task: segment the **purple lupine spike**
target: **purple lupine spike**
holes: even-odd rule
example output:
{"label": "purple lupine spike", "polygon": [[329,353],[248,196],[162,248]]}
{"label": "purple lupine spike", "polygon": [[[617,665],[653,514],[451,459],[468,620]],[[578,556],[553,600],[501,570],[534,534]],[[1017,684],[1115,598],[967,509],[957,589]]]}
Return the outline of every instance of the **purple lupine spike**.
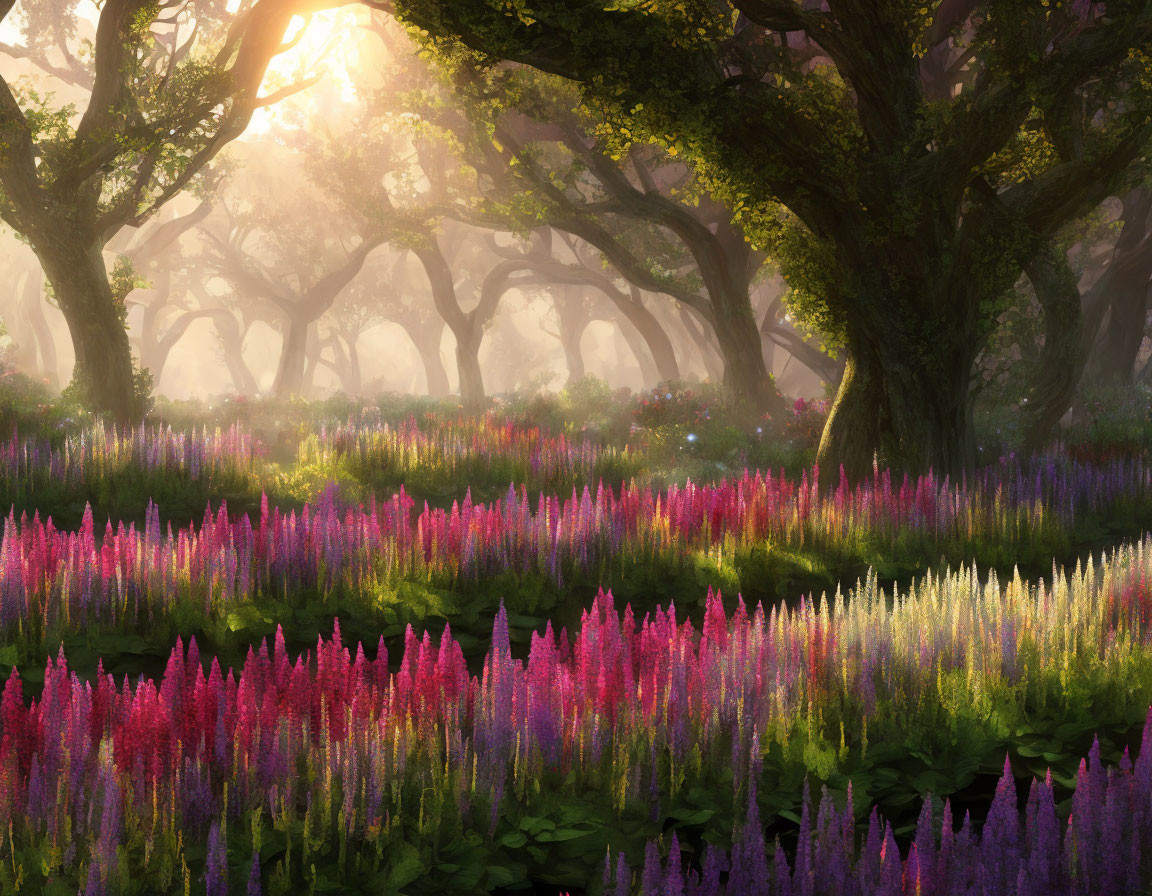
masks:
{"label": "purple lupine spike", "polygon": [[910,892],[917,894],[922,892],[926,877],[926,866],[921,863],[917,844],[913,842],[911,846],[907,860],[904,867],[904,878],[907,882]]}
{"label": "purple lupine spike", "polygon": [[851,780],[849,780],[846,791],[846,797],[841,820],[841,838],[850,861],[855,857],[855,818],[853,788]]}
{"label": "purple lupine spike", "polygon": [[104,885],[103,875],[99,866],[94,863],[89,866],[86,884],[84,892],[84,896],[105,896],[107,891]]}
{"label": "purple lupine spike", "polygon": [[1149,707],[1142,733],[1141,747],[1134,766],[1134,790],[1133,797],[1136,804],[1146,806],[1152,798],[1152,746],[1152,706]]}
{"label": "purple lupine spike", "polygon": [[684,896],[684,875],[681,863],[681,853],[677,835],[673,831],[666,864],[663,887],[662,896]]}
{"label": "purple lupine spike", "polygon": [[936,852],[931,794],[925,793],[915,835],[914,844],[917,866],[917,871],[914,878],[917,889],[913,891],[922,896],[932,896],[935,892],[935,879],[934,868],[936,864]]}
{"label": "purple lupine spike", "polygon": [[940,830],[940,845],[936,861],[934,878],[937,884],[937,892],[946,894],[951,892],[949,882],[952,875],[953,846],[955,838],[950,800],[946,799],[943,806]]}
{"label": "purple lupine spike", "polygon": [[777,836],[774,841],[773,880],[774,885],[771,896],[793,896],[792,875],[788,860]]}
{"label": "purple lupine spike", "polygon": [[1073,796],[1072,812],[1068,820],[1068,830],[1066,840],[1068,858],[1075,864],[1069,870],[1080,883],[1080,887],[1086,887],[1091,879],[1091,872],[1096,866],[1094,859],[1096,840],[1092,803],[1093,793],[1086,760],[1082,759],[1079,766],[1077,777],[1077,786]]}
{"label": "purple lupine spike", "polygon": [[696,896],[720,896],[720,877],[727,869],[727,862],[723,851],[710,843],[705,846],[703,861],[703,872],[701,881]]}
{"label": "purple lupine spike", "polygon": [[1101,833],[1098,850],[1099,867],[1094,877],[1102,893],[1120,892],[1127,874],[1127,867],[1130,854],[1126,841],[1131,832],[1132,815],[1129,801],[1131,789],[1131,779],[1120,773],[1112,773],[1107,776],[1106,793],[1101,821]]}
{"label": "purple lupine spike", "polygon": [[858,879],[861,889],[867,891],[879,877],[882,859],[882,850],[881,829],[877,810],[874,806],[869,817],[868,828],[862,853],[856,867]]}
{"label": "purple lupine spike", "polygon": [[218,820],[213,820],[209,830],[207,859],[205,871],[206,888],[207,896],[227,896],[228,885],[227,876],[227,861],[226,848]]}
{"label": "purple lupine spike", "polygon": [[810,787],[806,777],[803,783],[800,826],[792,882],[792,891],[795,896],[813,896],[815,883],[813,863],[811,816],[811,802]]}
{"label": "purple lupine spike", "polygon": [[246,892],[246,896],[262,896],[262,881],[261,866],[259,852],[254,850],[252,857],[251,868]]}
{"label": "purple lupine spike", "polygon": [[972,828],[970,813],[966,811],[959,833],[955,836],[953,844],[953,873],[950,880],[951,889],[948,896],[966,896],[976,883],[977,863],[978,856],[976,843]]}
{"label": "purple lupine spike", "polygon": [[850,860],[847,847],[844,841],[842,819],[828,790],[824,786],[817,816],[817,837],[814,852],[815,889],[819,892],[833,892],[842,894],[850,876]]}
{"label": "purple lupine spike", "polygon": [[984,829],[980,851],[980,878],[985,892],[1011,893],[1014,889],[1020,862],[1020,828],[1014,781],[1009,759],[1006,755],[1003,773],[999,781]]}
{"label": "purple lupine spike", "polygon": [[1026,869],[1026,886],[1021,896],[1041,896],[1058,891],[1059,880],[1060,835],[1053,794],[1051,772],[1049,771],[1044,782],[1033,781],[1030,792],[1024,846],[1024,863],[1021,869]]}
{"label": "purple lupine spike", "polygon": [[903,892],[902,869],[901,857],[891,828],[885,821],[884,826],[884,838],[881,853],[879,882],[875,890],[876,896],[902,896]]}
{"label": "purple lupine spike", "polygon": [[631,871],[627,862],[624,851],[618,853],[615,871],[615,888],[614,892],[615,896],[629,896],[631,889]]}
{"label": "purple lupine spike", "polygon": [[645,856],[641,884],[641,896],[661,896],[661,888],[663,884],[659,852],[655,841],[648,841],[645,851]]}
{"label": "purple lupine spike", "polygon": [[1143,816],[1148,812],[1148,806],[1143,806],[1136,810],[1134,821],[1129,840],[1129,854],[1127,858],[1127,871],[1125,882],[1126,892],[1130,894],[1138,893],[1141,888],[1149,878],[1142,868],[1142,858],[1145,853],[1144,846],[1145,835]]}
{"label": "purple lupine spike", "polygon": [[[754,779],[749,789],[749,803],[745,821],[741,834],[741,864],[747,883],[746,893],[750,896],[768,896],[769,868],[765,845],[763,827],[761,823],[757,798],[757,790]],[[732,863],[734,875],[736,863],[735,858]]]}
{"label": "purple lupine spike", "polygon": [[1090,789],[1090,798],[1089,806],[1091,818],[1093,861],[1098,862],[1100,857],[1094,854],[1099,851],[1101,845],[1100,840],[1104,820],[1103,816],[1107,789],[1107,774],[1101,760],[1101,750],[1098,737],[1094,736],[1092,745],[1088,755],[1088,778]]}
{"label": "purple lupine spike", "polygon": [[27,789],[26,812],[28,820],[34,830],[38,828],[44,819],[46,795],[46,788],[38,754],[33,754],[29,773]]}

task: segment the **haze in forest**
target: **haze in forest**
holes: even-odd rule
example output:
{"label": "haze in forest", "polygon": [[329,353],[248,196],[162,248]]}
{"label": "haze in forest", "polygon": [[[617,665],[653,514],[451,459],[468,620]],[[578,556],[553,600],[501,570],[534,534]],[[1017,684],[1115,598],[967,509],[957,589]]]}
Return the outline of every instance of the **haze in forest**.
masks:
{"label": "haze in forest", "polygon": [[[437,394],[460,391],[452,332],[437,312],[427,274],[401,237],[375,246],[360,265],[355,251],[371,228],[401,230],[405,209],[363,211],[349,197],[371,194],[382,182],[415,208],[433,188],[421,156],[442,175],[454,164],[451,128],[439,132],[413,111],[419,102],[404,91],[433,75],[398,25],[382,14],[353,6],[295,19],[287,38],[300,43],[271,62],[263,94],[302,84],[307,87],[256,113],[246,131],[226,148],[205,174],[140,228],[126,227],[109,242],[103,257],[110,273],[130,262],[134,286],[126,299],[130,340],[137,360],[153,373],[155,393],[174,399],[209,398],[231,394],[370,395],[385,391]],[[498,307],[490,313],[478,354],[487,394],[538,387],[556,389],[588,372],[634,392],[666,379],[638,330],[594,281],[644,305],[671,342],[678,376],[689,381],[722,378],[720,358],[705,325],[693,319],[670,296],[634,287],[586,241],[555,232],[547,252],[551,263],[583,268],[587,283],[553,281],[545,271],[515,271],[505,277]],[[33,251],[7,228],[0,228],[0,257],[8,274],[0,298],[7,354],[19,369],[55,387],[68,384],[75,356],[67,327]],[[448,252],[463,313],[476,310],[488,278],[533,239],[443,218],[432,225]],[[34,91],[51,108],[69,107],[73,126],[84,110],[90,90],[52,73],[67,67],[60,47],[31,47],[42,63],[0,53],[0,75],[23,91]],[[819,397],[834,360],[815,372],[770,338],[764,340],[765,360],[786,395]],[[798,343],[801,339],[780,305],[784,282],[765,264],[751,292],[759,317]],[[73,53],[94,37],[99,10],[88,0],[73,6],[76,29],[67,42]],[[30,46],[18,7],[0,28],[0,41],[19,50]],[[676,273],[692,289],[691,259],[681,250],[655,247],[651,258],[683,256],[684,270]],[[315,298],[308,292],[330,275],[340,280],[336,294]],[[453,202],[469,203],[467,176],[457,170]],[[301,352],[302,369],[287,372],[285,354]],[[354,146],[379,164],[339,156]],[[688,179],[688,170],[678,165],[666,176]],[[294,343],[293,317],[307,333]]]}

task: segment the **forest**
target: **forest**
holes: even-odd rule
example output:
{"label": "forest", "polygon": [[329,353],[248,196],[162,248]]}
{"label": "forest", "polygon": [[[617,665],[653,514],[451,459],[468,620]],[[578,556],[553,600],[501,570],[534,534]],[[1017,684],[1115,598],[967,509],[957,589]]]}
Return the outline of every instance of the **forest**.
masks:
{"label": "forest", "polygon": [[545,894],[579,896],[1152,896],[1152,0],[0,0],[0,896]]}

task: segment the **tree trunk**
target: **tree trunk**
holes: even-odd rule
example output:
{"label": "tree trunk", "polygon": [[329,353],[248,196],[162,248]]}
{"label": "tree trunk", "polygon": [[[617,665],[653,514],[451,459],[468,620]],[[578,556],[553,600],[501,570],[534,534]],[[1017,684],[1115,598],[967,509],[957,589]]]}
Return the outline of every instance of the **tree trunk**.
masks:
{"label": "tree trunk", "polygon": [[[635,329],[646,345],[654,364],[657,383],[680,380],[680,372],[673,345],[668,334],[657,318],[644,304],[641,291],[633,287],[630,291],[632,302],[616,304],[619,310]],[[642,370],[645,365],[641,362]]]}
{"label": "tree trunk", "polygon": [[[1091,375],[1106,383],[1117,385],[1131,384],[1135,375],[1134,366],[1144,335],[1148,302],[1152,292],[1152,187],[1141,186],[1124,195],[1122,220],[1123,226],[1108,267],[1098,282],[1102,296],[1090,295],[1085,318],[1090,318],[1092,307],[1099,299],[1107,298],[1109,312],[1108,321],[1103,337],[1096,344],[1090,367]],[[1095,330],[1085,334],[1095,338]]]}
{"label": "tree trunk", "polygon": [[455,337],[460,397],[465,407],[472,409],[481,407],[487,401],[478,356],[483,334],[482,323],[477,324],[470,315],[462,311],[457,297],[453,274],[435,237],[416,247],[412,250],[421,262],[429,280],[436,309]]}
{"label": "tree trunk", "polygon": [[362,368],[358,345],[358,339],[354,336],[346,338],[347,352],[347,363],[346,374],[342,376],[343,384],[346,392],[351,396],[360,396],[363,392],[363,381]]}
{"label": "tree trunk", "polygon": [[305,348],[304,354],[305,358],[305,363],[302,380],[302,384],[298,394],[308,400],[314,400],[318,394],[318,388],[315,381],[316,372],[320,364],[322,349],[319,339],[313,327],[309,325],[306,329]]}
{"label": "tree trunk", "polygon": [[[902,344],[898,331],[916,331],[909,327],[873,328],[879,338],[849,340],[854,350],[848,354],[844,373],[817,451],[823,484],[836,482],[841,465],[852,482],[870,475],[874,461],[882,468],[890,467],[916,474],[929,472],[957,476],[973,466],[975,452],[971,424],[971,403],[968,389],[974,340],[965,334],[958,321],[951,326],[937,328],[929,341],[935,348],[930,358]],[[878,321],[881,317],[873,307],[873,315]]]}
{"label": "tree trunk", "polygon": [[38,295],[33,297],[33,292],[38,293],[36,286],[38,273],[25,270],[17,280],[15,288],[16,297],[13,303],[11,313],[2,315],[7,334],[13,343],[9,350],[9,361],[19,370],[29,375],[40,375],[40,366],[37,355],[36,334],[34,330],[26,330],[24,324],[28,323],[30,306],[38,299]]}
{"label": "tree trunk", "polygon": [[401,323],[419,354],[422,362],[426,380],[426,394],[438,398],[450,394],[449,378],[441,354],[441,343],[444,323],[440,322],[434,326],[422,327],[417,324],[403,322]]}
{"label": "tree trunk", "polygon": [[714,299],[715,317],[714,328],[724,362],[724,382],[727,389],[738,402],[755,411],[780,416],[786,409],[786,405],[776,388],[774,380],[766,367],[759,329],[748,297],[744,296],[742,300],[729,298],[722,301]]}
{"label": "tree trunk", "polygon": [[724,377],[724,364],[714,340],[710,339],[706,327],[702,325],[693,311],[686,306],[680,304],[679,309],[681,321],[692,340],[697,346],[708,377],[712,382],[722,382]]}
{"label": "tree trunk", "polygon": [[567,384],[570,385],[584,377],[586,372],[581,346],[582,337],[586,327],[586,323],[578,326],[562,328],[560,338],[564,354],[568,376]]}
{"label": "tree trunk", "polygon": [[558,338],[565,357],[565,362],[568,373],[567,385],[569,385],[583,378],[586,372],[581,346],[582,337],[592,320],[584,295],[578,292],[574,293],[568,285],[553,287],[553,303],[559,322]]}
{"label": "tree trunk", "polygon": [[1044,313],[1044,343],[1035,380],[1029,391],[1027,407],[1022,408],[1023,442],[1025,449],[1031,452],[1039,451],[1070,406],[1083,371],[1086,353],[1081,335],[1083,325],[1080,290],[1063,249],[1050,245],[1027,264],[1026,271]]}
{"label": "tree trunk", "polygon": [[304,385],[310,324],[306,321],[289,317],[285,324],[284,340],[277,372],[272,385],[272,394],[278,398],[302,394]]}
{"label": "tree trunk", "polygon": [[51,327],[44,313],[44,299],[42,287],[42,275],[38,272],[31,276],[25,288],[24,299],[24,311],[35,338],[38,355],[38,367],[50,386],[55,389],[59,386],[58,363],[55,342]]}
{"label": "tree trunk", "polygon": [[101,243],[94,235],[77,232],[74,226],[58,222],[56,227],[37,231],[33,246],[68,324],[76,359],[72,378],[94,410],[108,414],[118,423],[135,423],[143,416],[145,396],[137,396],[136,378],[128,337],[122,318],[122,309],[113,295],[103,257]]}
{"label": "tree trunk", "polygon": [[1144,338],[1149,300],[1152,296],[1152,285],[1145,281],[1141,283],[1130,283],[1118,284],[1113,298],[1108,321],[1093,371],[1101,382],[1119,386],[1132,384],[1135,376],[1135,364]]}
{"label": "tree trunk", "polygon": [[635,358],[640,370],[642,382],[642,388],[651,388],[667,380],[662,375],[652,355],[650,345],[646,342],[638,328],[626,317],[617,324],[619,331]]}
{"label": "tree trunk", "polygon": [[483,332],[475,333],[476,328],[469,325],[462,334],[457,334],[456,355],[459,379],[459,392],[463,406],[470,410],[479,409],[487,402],[482,372],[479,360],[479,353]]}
{"label": "tree trunk", "polygon": [[226,315],[218,315],[213,318],[214,327],[220,339],[224,362],[239,394],[249,396],[257,396],[260,391],[258,383],[243,358],[243,340],[246,330],[242,332],[239,324],[231,314]]}

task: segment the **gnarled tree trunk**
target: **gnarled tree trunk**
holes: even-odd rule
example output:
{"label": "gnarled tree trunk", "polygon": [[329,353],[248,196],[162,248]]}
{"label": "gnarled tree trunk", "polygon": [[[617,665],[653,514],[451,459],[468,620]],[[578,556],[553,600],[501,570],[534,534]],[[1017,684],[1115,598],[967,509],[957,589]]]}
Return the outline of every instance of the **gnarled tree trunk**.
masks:
{"label": "gnarled tree trunk", "polygon": [[1104,383],[1126,385],[1134,382],[1136,361],[1144,338],[1149,301],[1152,297],[1152,285],[1146,279],[1143,283],[1131,282],[1117,285],[1104,334],[1099,346],[1099,352],[1092,372]]}
{"label": "gnarled tree trunk", "polygon": [[636,359],[641,372],[642,384],[644,388],[652,387],[666,380],[661,375],[653,357],[650,347],[636,327],[626,318],[618,323],[621,336]]}
{"label": "gnarled tree trunk", "polygon": [[448,395],[450,391],[449,378],[441,354],[441,344],[443,329],[442,321],[434,326],[421,326],[414,322],[400,322],[404,328],[420,356],[426,378],[426,391],[429,396],[438,398]]}
{"label": "gnarled tree trunk", "polygon": [[469,409],[480,408],[486,401],[484,383],[478,355],[483,334],[483,322],[476,322],[475,313],[467,314],[461,310],[452,272],[435,236],[431,236],[412,250],[421,262],[429,280],[436,309],[455,337],[459,388],[462,404]]}
{"label": "gnarled tree trunk", "polygon": [[719,349],[699,321],[693,310],[681,304],[678,308],[682,324],[699,351],[708,377],[714,382],[723,382],[725,371],[723,359],[719,354]]}
{"label": "gnarled tree trunk", "polygon": [[586,327],[586,325],[573,327],[561,333],[561,343],[565,358],[565,362],[568,373],[567,384],[570,385],[586,376],[586,371],[581,346],[582,337]]}
{"label": "gnarled tree trunk", "polygon": [[646,346],[651,356],[651,360],[655,367],[656,382],[668,382],[680,379],[679,364],[669,335],[654,314],[644,305],[641,291],[631,286],[629,302],[615,302],[616,306],[621,313],[634,328]]}
{"label": "gnarled tree trunk", "polygon": [[1090,374],[1104,383],[1118,385],[1131,384],[1135,375],[1134,367],[1144,335],[1149,300],[1152,296],[1152,187],[1139,187],[1125,196],[1123,214],[1124,225],[1108,268],[1097,283],[1102,291],[1106,291],[1108,300],[1108,316],[1102,337],[1097,343],[1089,367]]}
{"label": "gnarled tree trunk", "polygon": [[[849,350],[845,371],[821,439],[818,456],[823,482],[834,482],[842,465],[849,478],[856,481],[870,474],[874,460],[882,467],[894,467],[915,474],[932,472],[957,476],[974,464],[975,447],[971,424],[970,376],[977,344],[969,305],[958,298],[953,304],[939,302],[936,320],[922,319],[919,326],[910,326],[906,320],[897,327],[890,317],[916,314],[907,301],[860,300],[869,313],[849,327]],[[924,351],[924,345],[934,346],[931,352]],[[906,334],[915,334],[915,339],[902,338]]]}
{"label": "gnarled tree trunk", "polygon": [[113,294],[102,253],[102,242],[98,237],[67,221],[57,221],[54,226],[37,229],[31,241],[69,327],[76,358],[73,381],[95,407],[108,413],[119,423],[135,423],[143,412],[142,397],[136,395],[136,379],[127,331],[123,324],[122,309]]}
{"label": "gnarled tree trunk", "polygon": [[307,351],[310,326],[310,321],[289,316],[285,322],[284,340],[277,372],[272,385],[272,394],[278,398],[302,394],[305,381],[305,373],[308,362]]}
{"label": "gnarled tree trunk", "polygon": [[482,333],[477,333],[475,327],[470,324],[460,332],[455,334],[457,338],[455,351],[459,380],[459,392],[462,404],[468,409],[475,409],[485,405],[486,397],[483,376],[479,360]]}

